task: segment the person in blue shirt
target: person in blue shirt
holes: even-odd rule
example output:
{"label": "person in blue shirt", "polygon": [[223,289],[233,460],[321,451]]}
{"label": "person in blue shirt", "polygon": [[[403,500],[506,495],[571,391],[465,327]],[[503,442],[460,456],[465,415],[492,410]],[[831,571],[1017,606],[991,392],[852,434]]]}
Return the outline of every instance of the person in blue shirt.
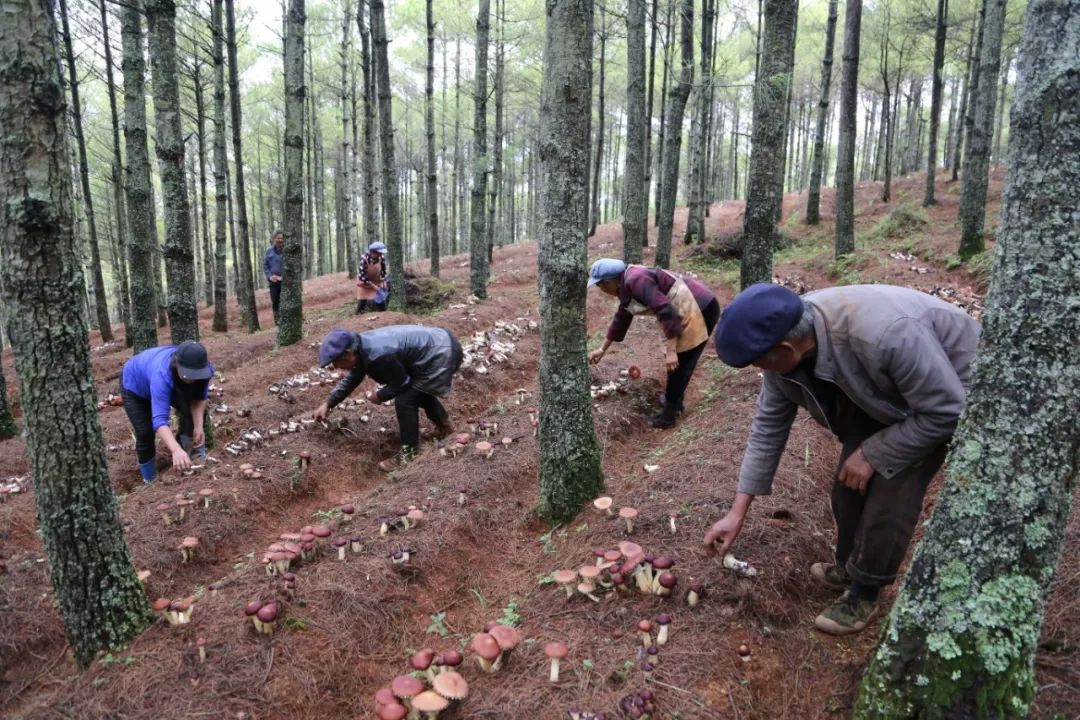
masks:
{"label": "person in blue shirt", "polygon": [[283,252],[284,234],[283,230],[276,230],[272,237],[272,242],[264,255],[263,266],[264,274],[268,283],[275,326],[278,324],[281,287],[281,283],[284,272],[284,257]]}
{"label": "person in blue shirt", "polygon": [[[209,380],[213,377],[214,369],[203,346],[195,341],[186,341],[177,346],[164,346],[148,349],[130,358],[122,368],[121,393],[125,409],[133,429],[140,472],[145,483],[151,483],[156,477],[156,438],[160,438],[171,453],[173,467],[181,471],[192,466],[191,453],[198,459],[205,458],[204,412],[208,397]],[[176,408],[179,418],[179,439],[174,435],[169,424],[170,408]]]}

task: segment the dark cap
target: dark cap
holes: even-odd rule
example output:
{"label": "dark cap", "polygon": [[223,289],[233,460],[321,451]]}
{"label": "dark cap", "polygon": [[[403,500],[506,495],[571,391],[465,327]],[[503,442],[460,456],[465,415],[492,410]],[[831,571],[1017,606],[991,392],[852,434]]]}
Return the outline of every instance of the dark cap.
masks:
{"label": "dark cap", "polygon": [[182,380],[190,381],[208,380],[214,373],[209,363],[206,349],[200,343],[190,340],[182,343],[177,347],[173,357],[177,369],[177,373]]}
{"label": "dark cap", "polygon": [[803,302],[800,296],[788,288],[770,283],[759,283],[751,286],[740,293],[723,311],[715,336],[715,344],[718,355],[723,362],[733,367],[741,368],[751,364],[777,345],[800,320],[803,313]]}
{"label": "dark cap", "polygon": [[341,356],[344,352],[351,349],[354,342],[355,333],[341,328],[335,328],[329,332],[320,345],[319,354],[319,364],[322,368],[328,366]]}

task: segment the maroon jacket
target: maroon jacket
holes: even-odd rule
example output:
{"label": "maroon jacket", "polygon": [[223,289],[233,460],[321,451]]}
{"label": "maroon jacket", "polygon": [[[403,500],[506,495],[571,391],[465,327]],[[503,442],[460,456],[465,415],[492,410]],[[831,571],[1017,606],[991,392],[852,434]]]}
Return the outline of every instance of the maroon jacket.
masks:
{"label": "maroon jacket", "polygon": [[677,277],[681,277],[688,287],[703,312],[716,298],[711,290],[701,282],[689,276],[678,276],[659,268],[647,268],[640,266],[629,266],[623,275],[619,295],[619,306],[608,328],[607,339],[622,343],[634,317],[626,307],[634,300],[651,309],[655,314],[666,338],[678,337],[683,330],[682,318],[668,299],[667,292],[671,290]]}

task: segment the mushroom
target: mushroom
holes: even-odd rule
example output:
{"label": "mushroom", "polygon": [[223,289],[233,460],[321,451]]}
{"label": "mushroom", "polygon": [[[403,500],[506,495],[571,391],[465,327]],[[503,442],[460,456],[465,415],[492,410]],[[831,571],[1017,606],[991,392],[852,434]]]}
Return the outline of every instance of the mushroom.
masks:
{"label": "mushroom", "polygon": [[381,708],[383,706],[397,704],[397,699],[389,686],[382,686],[375,694],[375,700],[377,708]]}
{"label": "mushroom", "polygon": [[377,711],[377,716],[379,720],[403,720],[408,715],[408,711],[403,705],[396,703],[381,706]]}
{"label": "mushroom", "polygon": [[723,559],[723,566],[738,575],[745,577],[752,577],[756,576],[758,571],[747,562],[736,558],[731,553],[727,553]]}
{"label": "mushroom", "polygon": [[204,499],[204,509],[208,509],[210,506],[211,498],[215,493],[215,489],[207,487],[202,489],[197,494]]}
{"label": "mushroom", "polygon": [[187,507],[193,505],[194,501],[181,498],[176,498],[175,504],[179,509],[179,520],[183,520]]}
{"label": "mushroom", "polygon": [[501,659],[501,649],[494,637],[487,633],[479,633],[473,637],[472,648],[477,655],[478,662],[483,672],[488,673],[494,673],[498,668],[497,664]]}
{"label": "mushroom", "polygon": [[739,645],[738,649],[738,653],[740,658],[743,662],[749,662],[751,658],[751,652],[750,647],[744,643]]}
{"label": "mushroom", "polygon": [[[464,678],[458,672],[450,670],[442,672],[435,677],[432,683],[433,689],[441,695],[451,700],[462,700],[468,696],[468,684]],[[460,653],[458,655],[460,659]]]}
{"label": "mushroom", "polygon": [[345,560],[348,543],[347,539],[343,537],[338,537],[333,542],[334,547],[337,548],[338,558],[340,562]]}
{"label": "mushroom", "polygon": [[192,613],[193,606],[196,600],[195,596],[190,596],[173,602],[170,607],[170,614],[174,616],[172,624],[176,625],[189,623]]}
{"label": "mushroom", "polygon": [[660,660],[659,657],[659,647],[655,645],[651,645],[645,649],[646,658],[654,667],[659,665]]}
{"label": "mushroom", "polygon": [[573,597],[574,590],[573,586],[577,578],[577,574],[574,570],[563,569],[553,572],[553,580],[565,589],[568,599]]}
{"label": "mushroom", "polygon": [[676,534],[676,519],[678,516],[678,512],[674,510],[668,512],[669,518],[669,524],[670,530],[672,534]]}
{"label": "mushroom", "polygon": [[343,514],[347,516],[351,516],[355,511],[354,506],[350,503],[345,503],[340,506],[340,510]]}
{"label": "mushroom", "polygon": [[476,451],[481,454],[486,458],[491,458],[494,453],[493,445],[487,441],[478,441],[475,446]]}
{"label": "mushroom", "polygon": [[437,720],[438,714],[449,706],[449,700],[435,692],[430,690],[425,690],[412,699],[411,704],[413,711],[423,713],[426,720]]}
{"label": "mushroom", "polygon": [[183,538],[179,547],[178,548],[182,553],[182,562],[188,562],[194,555],[194,550],[199,544],[198,538],[193,536],[188,536]]}
{"label": "mushroom", "polygon": [[198,653],[200,662],[205,662],[206,658],[206,652],[205,648],[206,644],[206,639],[203,637],[199,637],[196,641],[196,646]]}
{"label": "mushroom", "polygon": [[619,509],[619,516],[625,521],[626,531],[629,534],[633,532],[633,519],[638,516],[638,511],[632,507],[624,507]]}
{"label": "mushroom", "polygon": [[317,526],[312,528],[311,532],[315,537],[315,545],[318,546],[322,544],[320,543],[330,537],[332,533],[328,527],[324,526]]}
{"label": "mushroom", "polygon": [[637,365],[633,365],[628,367],[627,373],[628,377],[633,380],[638,380],[641,376],[641,370]]}
{"label": "mushroom", "polygon": [[456,650],[446,650],[442,654],[437,662],[440,667],[440,673],[448,673],[453,671],[445,668],[455,668],[461,665],[464,659],[462,654]]}
{"label": "mushroom", "polygon": [[161,617],[165,617],[170,607],[172,601],[167,598],[159,598],[153,602],[151,606],[152,610]]}
{"label": "mushroom", "polygon": [[257,632],[262,632],[262,626],[258,616],[259,611],[263,604],[257,600],[248,603],[245,607],[244,611],[246,616],[251,618],[254,626]]}
{"label": "mushroom", "polygon": [[137,578],[141,584],[145,587],[147,581],[151,574],[151,570],[143,570],[137,572]]}
{"label": "mushroom", "polygon": [[604,554],[604,564],[600,567],[605,568],[610,567],[616,563],[623,555],[617,550],[607,550]]}
{"label": "mushroom", "polygon": [[[652,560],[651,565],[654,570],[659,571],[669,571],[674,565],[674,561],[669,557],[663,555]],[[660,594],[661,588],[659,582],[662,572],[656,572],[653,576],[653,580],[650,587],[650,591],[654,594]]]}
{"label": "mushroom", "polygon": [[624,576],[620,573],[612,573],[610,577],[612,583],[618,592],[628,592]]}
{"label": "mushroom", "polygon": [[409,658],[409,666],[412,670],[424,673],[430,680],[434,680],[435,675],[431,667],[435,657],[435,651],[429,648],[423,648]]}
{"label": "mushroom", "polygon": [[[453,440],[456,444],[464,446],[469,444],[471,440],[471,435],[468,433],[458,433],[453,436]],[[474,421],[470,421],[471,425]]]}
{"label": "mushroom", "polygon": [[661,646],[665,645],[668,639],[669,627],[672,619],[670,615],[666,614],[662,614],[657,616],[654,620],[658,627],[658,631],[656,641],[656,646]]}
{"label": "mushroom", "polygon": [[458,487],[458,504],[462,506],[466,503],[466,488],[462,487]]}
{"label": "mushroom", "polygon": [[659,589],[656,593],[662,596],[668,596],[676,585],[677,583],[677,578],[671,572],[666,572],[661,574],[658,579]]}
{"label": "mushroom", "polygon": [[686,602],[689,607],[695,607],[704,594],[704,584],[700,581],[692,581],[686,595]]}
{"label": "mushroom", "polygon": [[502,624],[495,624],[492,628],[487,631],[497,642],[502,653],[497,663],[501,663],[503,658],[509,655],[514,648],[520,643],[521,635],[516,629]]}
{"label": "mushroom", "polygon": [[501,442],[504,447],[507,448],[513,443],[513,437],[506,436],[502,438]]}
{"label": "mushroom", "polygon": [[260,631],[268,635],[273,633],[275,622],[278,615],[278,611],[276,603],[272,601],[261,607],[258,611],[256,616],[261,625]]}
{"label": "mushroom", "polygon": [[591,582],[583,581],[577,585],[578,592],[584,595],[594,602],[599,602],[601,599],[593,594],[595,587]]}
{"label": "mushroom", "polygon": [[596,510],[607,514],[608,515],[613,515],[611,508],[613,501],[611,497],[605,496],[596,498],[593,502],[593,505]]}
{"label": "mushroom", "polygon": [[592,550],[595,560],[595,566],[599,568],[603,566],[605,561],[604,557],[606,552],[605,548],[595,548]]}
{"label": "mushroom", "polygon": [[166,526],[170,525],[172,523],[172,519],[168,511],[172,508],[172,504],[168,502],[162,502],[156,506],[156,510],[160,513],[163,521]]}
{"label": "mushroom", "polygon": [[362,549],[362,544],[360,535],[355,534],[350,537],[350,548],[353,553],[360,553]]}
{"label": "mushroom", "polygon": [[415,527],[419,525],[420,521],[424,519],[425,514],[422,510],[415,508],[408,510],[405,517],[407,518],[406,527]]}
{"label": "mushroom", "polygon": [[642,619],[637,626],[638,631],[644,647],[647,647],[653,644],[652,641],[651,634],[652,626],[649,620],[645,619]]}
{"label": "mushroom", "polygon": [[311,453],[307,450],[303,450],[298,454],[299,464],[299,468],[301,472],[306,471],[310,467],[311,461]]}
{"label": "mushroom", "polygon": [[547,643],[545,647],[545,654],[551,661],[549,677],[550,682],[555,683],[559,681],[560,660],[564,659],[568,653],[568,649],[565,643],[556,641]]}

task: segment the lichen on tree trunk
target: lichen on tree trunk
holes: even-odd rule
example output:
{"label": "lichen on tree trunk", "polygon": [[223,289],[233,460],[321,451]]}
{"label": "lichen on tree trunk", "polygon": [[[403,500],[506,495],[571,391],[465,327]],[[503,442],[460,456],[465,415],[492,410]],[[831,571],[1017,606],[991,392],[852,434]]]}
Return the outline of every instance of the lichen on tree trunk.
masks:
{"label": "lichen on tree trunk", "polygon": [[590,377],[586,361],[586,282],[587,244],[585,234],[588,209],[586,186],[590,153],[593,2],[589,0],[561,0],[547,3],[547,23],[544,52],[540,142],[542,219],[539,241],[539,282],[541,323],[540,394],[540,515],[554,522],[563,522],[576,515],[584,502],[598,495],[603,483],[600,454],[593,427]]}
{"label": "lichen on tree trunk", "polygon": [[5,5],[5,20],[0,25],[0,128],[0,183],[9,195],[2,211],[3,240],[0,244],[0,283],[10,315],[21,402],[25,419],[38,522],[59,609],[75,658],[85,667],[100,650],[124,643],[153,619],[125,542],[107,469],[91,374],[87,320],[82,303],[71,301],[71,288],[83,286],[82,268],[73,230],[71,180],[65,135],[63,89],[59,81],[56,51],[57,34],[50,3],[33,0],[12,0]]}
{"label": "lichen on tree trunk", "polygon": [[1080,180],[1080,0],[1034,0],[1029,4],[1010,130],[1009,175],[1003,196],[991,288],[987,298],[982,341],[972,372],[967,405],[954,439],[945,483],[885,628],[882,643],[865,674],[856,708],[856,717],[1025,717],[1035,692],[1033,658],[1040,633],[1046,597],[1055,572],[1080,473],[1080,415],[1074,390],[1080,382],[1080,359],[1066,338],[1080,337],[1080,274],[1080,214],[1072,195]]}
{"label": "lichen on tree trunk", "polygon": [[304,115],[305,88],[304,67],[305,0],[289,0],[286,22],[284,65],[285,97],[284,178],[285,211],[283,224],[285,237],[283,250],[284,260],[277,342],[280,347],[299,342],[303,333],[303,307],[302,296],[304,265]]}

